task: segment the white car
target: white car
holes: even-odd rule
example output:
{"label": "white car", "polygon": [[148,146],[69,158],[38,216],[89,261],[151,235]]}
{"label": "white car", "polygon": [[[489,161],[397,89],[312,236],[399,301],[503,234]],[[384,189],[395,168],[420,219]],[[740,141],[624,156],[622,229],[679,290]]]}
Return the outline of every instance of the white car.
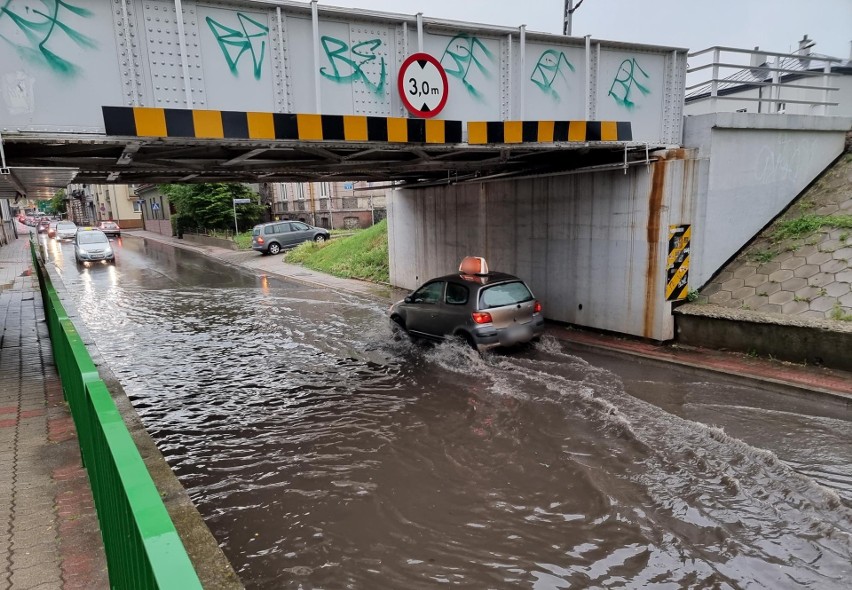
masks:
{"label": "white car", "polygon": [[56,230],[56,239],[61,240],[68,239],[72,239],[76,236],[78,228],[75,223],[68,221],[62,221],[57,223]]}
{"label": "white car", "polygon": [[111,262],[115,262],[115,254],[110,244],[107,236],[100,230],[89,228],[82,228],[77,232],[75,240],[75,257],[78,264],[83,264],[87,262],[102,261]]}

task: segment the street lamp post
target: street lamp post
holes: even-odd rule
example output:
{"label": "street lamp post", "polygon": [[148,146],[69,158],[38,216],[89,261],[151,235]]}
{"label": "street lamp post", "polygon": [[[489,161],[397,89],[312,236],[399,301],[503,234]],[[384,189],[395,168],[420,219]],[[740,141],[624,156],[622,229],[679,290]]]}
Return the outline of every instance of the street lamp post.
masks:
{"label": "street lamp post", "polygon": [[233,204],[234,217],[235,227],[235,235],[234,233],[235,239],[238,232],[238,225],[236,209],[236,204],[246,204],[251,203],[251,199],[245,198],[232,198]]}

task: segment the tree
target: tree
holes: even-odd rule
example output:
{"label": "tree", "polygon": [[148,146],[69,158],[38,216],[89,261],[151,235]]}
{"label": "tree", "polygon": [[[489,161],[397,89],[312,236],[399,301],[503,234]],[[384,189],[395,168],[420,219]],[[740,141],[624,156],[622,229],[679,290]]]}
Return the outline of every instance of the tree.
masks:
{"label": "tree", "polygon": [[54,195],[47,205],[46,208],[46,212],[51,215],[62,215],[66,213],[67,209],[66,193],[64,189],[59,189]]}
{"label": "tree", "polygon": [[264,208],[258,204],[258,197],[247,186],[237,183],[210,183],[206,184],[173,184],[160,186],[161,192],[168,196],[177,213],[176,228],[179,234],[185,229],[191,228],[220,229],[234,229],[234,212],[233,199],[251,199],[251,203],[238,205],[236,207],[239,228],[243,231],[258,222],[263,216]]}

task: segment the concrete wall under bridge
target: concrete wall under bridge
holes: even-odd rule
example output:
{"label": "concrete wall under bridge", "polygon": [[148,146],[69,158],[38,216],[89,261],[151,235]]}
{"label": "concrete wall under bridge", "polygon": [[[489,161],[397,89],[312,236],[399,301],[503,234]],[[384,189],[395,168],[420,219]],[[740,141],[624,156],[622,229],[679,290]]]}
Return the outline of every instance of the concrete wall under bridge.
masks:
{"label": "concrete wall under bridge", "polygon": [[497,182],[484,182],[395,191],[388,206],[391,283],[410,290],[429,278],[454,271],[463,256],[484,255],[492,269],[516,274],[530,283],[550,319],[662,341],[674,338],[672,303],[665,301],[669,227],[690,223],[692,234],[689,288],[700,288],[734,255],[793,201],[842,151],[850,120],[843,118],[724,113],[686,118],[685,144],[691,149],[671,149],[651,153],[652,163],[623,170],[591,171],[578,174]]}
{"label": "concrete wall under bridge", "polygon": [[734,113],[716,113],[685,117],[684,145],[698,149],[700,180],[695,196],[690,285],[700,287],[707,283],[720,268],[781,212],[821,173],[843,152],[846,133],[852,125],[852,119],[839,117]]}
{"label": "concrete wall under bridge", "polygon": [[690,221],[696,181],[691,153],[682,149],[655,153],[656,162],[627,169],[499,182],[487,182],[395,191],[388,206],[391,283],[411,290],[427,279],[455,271],[464,255],[484,255],[492,269],[516,274],[526,280],[544,306],[547,318],[659,340],[673,339],[672,304],[665,302],[668,227]]}

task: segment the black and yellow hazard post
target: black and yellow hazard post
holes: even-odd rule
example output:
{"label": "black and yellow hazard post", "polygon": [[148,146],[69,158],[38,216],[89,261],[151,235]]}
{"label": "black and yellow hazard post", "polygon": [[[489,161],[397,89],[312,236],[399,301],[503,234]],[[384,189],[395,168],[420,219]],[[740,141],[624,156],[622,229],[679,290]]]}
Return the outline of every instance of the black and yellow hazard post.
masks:
{"label": "black and yellow hazard post", "polygon": [[667,268],[666,301],[678,301],[687,298],[688,292],[688,276],[691,232],[691,224],[671,225],[669,231],[669,239]]}

